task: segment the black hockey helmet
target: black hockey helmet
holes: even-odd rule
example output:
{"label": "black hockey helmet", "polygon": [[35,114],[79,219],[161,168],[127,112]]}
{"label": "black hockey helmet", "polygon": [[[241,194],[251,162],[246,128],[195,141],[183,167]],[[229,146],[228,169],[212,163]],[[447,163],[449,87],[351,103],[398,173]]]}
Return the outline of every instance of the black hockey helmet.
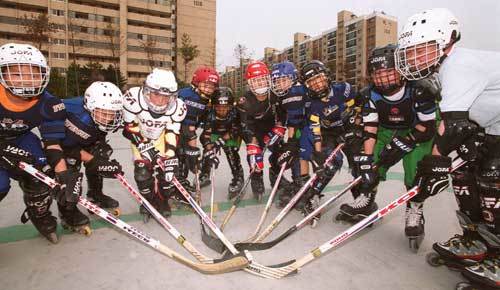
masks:
{"label": "black hockey helmet", "polygon": [[373,49],[368,60],[368,72],[370,76],[372,84],[374,85],[376,91],[382,94],[386,95],[394,92],[403,86],[404,82],[402,77],[396,69],[395,58],[394,54],[397,46],[393,44],[391,44],[381,47],[377,47]]}
{"label": "black hockey helmet", "polygon": [[311,60],[313,61],[307,63],[301,68],[300,77],[301,82],[308,88],[312,97],[319,98],[323,98],[327,96],[330,92],[330,84],[331,82],[329,69],[320,61],[316,60]]}
{"label": "black hockey helmet", "polygon": [[215,92],[212,99],[212,105],[215,111],[217,117],[224,118],[225,118],[233,106],[235,101],[232,90],[228,87],[219,87]]}

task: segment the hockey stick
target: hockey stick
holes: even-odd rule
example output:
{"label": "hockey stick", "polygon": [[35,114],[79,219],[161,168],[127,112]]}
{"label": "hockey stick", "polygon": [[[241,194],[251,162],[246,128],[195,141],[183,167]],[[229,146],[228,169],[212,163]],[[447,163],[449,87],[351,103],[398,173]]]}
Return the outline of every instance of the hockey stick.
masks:
{"label": "hockey stick", "polygon": [[[180,183],[174,176],[172,181],[177,188],[188,201],[203,221],[211,230],[217,237],[219,242],[229,250],[231,254],[236,255],[240,254],[240,253],[216,225],[201,208]],[[281,265],[269,266],[265,266],[253,261],[249,253],[245,251],[244,253],[250,263],[244,270],[255,275],[267,278],[279,278],[288,272],[284,272],[279,268],[275,268]],[[294,262],[294,260],[280,264],[285,266]]]}
{"label": "hockey stick", "polygon": [[[302,196],[312,185],[316,180],[318,176],[315,172],[306,183],[302,187],[293,197],[289,202],[281,211],[276,217],[268,226],[254,241],[259,242],[266,238],[279,224],[284,218],[296,203]],[[344,143],[341,143],[334,149],[325,161],[325,165],[332,161],[336,154],[340,152],[344,145]]]}
{"label": "hockey stick", "polygon": [[212,164],[211,176],[210,177],[211,181],[211,185],[210,204],[210,219],[212,219],[213,221],[214,209],[214,202],[215,184],[214,185],[215,177],[215,168]]}
{"label": "hockey stick", "polygon": [[[200,220],[201,232],[202,241],[210,248],[218,252],[224,251],[225,247],[221,244],[220,240],[214,237],[208,233],[205,227],[203,217],[199,215]],[[197,205],[201,204],[201,191],[199,179],[199,172],[198,167],[196,167],[195,174],[196,192],[196,196],[198,201],[194,201]],[[187,200],[185,193],[191,197],[187,191],[181,186],[184,192],[180,189],[177,185],[176,187]],[[192,203],[188,201],[192,207]],[[203,213],[205,212],[200,208]]]}
{"label": "hockey stick", "polygon": [[214,263],[214,259],[212,259],[202,254],[172,225],[168,222],[166,218],[159,213],[142,195],[133,188],[131,184],[127,181],[123,175],[117,174],[115,176],[120,183],[124,186],[140,205],[147,209],[156,220],[170,233],[173,238],[191,254],[199,261],[203,263]]}
{"label": "hockey stick", "polygon": [[[220,226],[221,231],[223,231],[230,219],[234,214],[240,201],[244,198],[246,192],[245,191],[246,188],[250,182],[252,176],[256,170],[256,166],[252,168],[250,173],[242,188],[236,197],[230,209],[224,218],[222,223]],[[276,135],[267,143],[276,142],[276,139],[280,137]],[[267,149],[268,145],[266,144],[262,152],[263,157]]]}
{"label": "hockey stick", "polygon": [[[354,235],[391,212],[396,208],[410,200],[413,197],[419,193],[419,186],[414,186],[414,187],[390,203],[385,207],[374,212],[368,216],[338,235],[319,246],[320,247],[315,248],[307,254],[293,263],[279,268],[282,272],[289,272],[280,277],[281,278],[291,274],[297,273],[301,267],[318,258],[333,248],[339,245]],[[453,172],[467,162],[459,158],[453,162],[450,172]]]}
{"label": "hockey stick", "polygon": [[[262,227],[264,221],[272,205],[273,200],[278,188],[280,182],[286,167],[286,164],[283,164],[281,168],[278,176],[275,182],[275,184],[267,201],[266,205],[255,230],[254,232],[251,236],[246,239],[244,243],[249,242],[251,242],[256,238],[260,231]],[[238,248],[237,244],[234,245]]]}
{"label": "hockey stick", "polygon": [[335,195],[331,197],[326,201],[296,224],[291,227],[285,232],[278,237],[271,241],[263,243],[251,243],[246,242],[234,244],[238,250],[244,250],[255,251],[266,250],[271,248],[288,237],[302,228],[311,220],[316,216],[324,211],[326,207],[335,201],[352,188],[358,184],[362,177],[358,177],[352,181],[341,191]]}
{"label": "hockey stick", "polygon": [[[214,260],[214,264],[206,264],[193,262],[164,245],[158,240],[150,237],[140,231],[134,227],[117,218],[111,214],[82,197],[80,195],[78,204],[97,215],[114,226],[120,229],[129,235],[144,243],[152,248],[176,261],[204,274],[217,274],[230,272],[239,270],[249,265],[249,261],[246,257],[242,255],[235,257],[231,257],[226,260]],[[24,162],[20,162],[19,167],[26,172],[46,184],[52,188],[59,186],[59,185],[56,181],[42,173],[32,166]]]}

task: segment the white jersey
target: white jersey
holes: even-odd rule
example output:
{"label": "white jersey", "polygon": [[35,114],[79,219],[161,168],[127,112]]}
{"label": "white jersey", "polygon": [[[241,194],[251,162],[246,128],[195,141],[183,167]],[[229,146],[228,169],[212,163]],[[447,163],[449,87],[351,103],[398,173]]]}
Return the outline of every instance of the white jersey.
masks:
{"label": "white jersey", "polygon": [[157,140],[163,132],[167,130],[179,135],[180,131],[181,123],[185,118],[187,110],[183,101],[177,98],[175,103],[163,114],[159,116],[150,113],[143,96],[141,87],[132,87],[124,96],[124,122],[128,123],[133,122],[138,122],[141,135],[146,138],[153,140]]}
{"label": "white jersey", "polygon": [[484,51],[461,48],[455,48],[452,52],[443,62],[439,71],[439,77],[442,87],[440,107],[442,112],[459,111],[469,111],[469,115],[470,119],[478,123],[481,127],[485,128],[485,133],[493,135],[500,135],[500,52]]}

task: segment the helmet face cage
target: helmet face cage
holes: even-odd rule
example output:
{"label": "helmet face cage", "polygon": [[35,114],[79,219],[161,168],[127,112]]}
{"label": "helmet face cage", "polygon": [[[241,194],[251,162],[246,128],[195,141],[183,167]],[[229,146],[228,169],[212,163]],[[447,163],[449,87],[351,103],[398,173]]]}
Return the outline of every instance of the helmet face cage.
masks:
{"label": "helmet face cage", "polygon": [[320,73],[314,75],[305,80],[305,84],[308,89],[313,93],[313,96],[320,98],[326,97],[330,91],[328,78],[324,72],[320,72]]}
{"label": "helmet face cage", "polygon": [[271,89],[275,95],[280,96],[285,96],[294,83],[294,79],[289,75],[274,75],[271,79],[271,85],[272,85]]}
{"label": "helmet face cage", "polygon": [[248,79],[248,84],[250,91],[256,95],[263,95],[268,93],[270,89],[271,85],[271,82],[270,77],[267,73],[266,75],[262,75],[258,76]]}
{"label": "helmet face cage", "polygon": [[392,93],[398,89],[402,87],[403,84],[400,73],[394,68],[383,68],[375,70],[371,74],[371,79],[374,86],[377,91],[385,95]]}
{"label": "helmet face cage", "polygon": [[197,88],[201,96],[205,97],[209,97],[213,95],[216,89],[218,83],[212,82],[214,81],[206,80],[208,81],[203,81],[198,83]]}
{"label": "helmet face cage", "polygon": [[41,65],[29,63],[8,63],[0,67],[0,83],[14,95],[27,99],[35,97],[41,94],[48,84],[49,80],[50,71],[49,67]]}
{"label": "helmet face cage", "polygon": [[409,80],[417,80],[425,78],[433,73],[438,65],[440,60],[443,55],[443,51],[439,44],[435,41],[431,41],[412,46],[396,49],[395,53],[396,67],[403,77]]}
{"label": "helmet face cage", "polygon": [[104,132],[108,132],[113,131],[119,128],[122,124],[123,118],[122,110],[112,110],[100,108],[96,108],[91,111],[91,115],[94,121],[98,126],[100,130]]}
{"label": "helmet face cage", "polygon": [[158,114],[162,114],[166,112],[175,102],[177,96],[177,92],[172,92],[164,87],[157,89],[152,88],[145,84],[143,88],[143,93],[145,101],[149,109],[154,113]]}

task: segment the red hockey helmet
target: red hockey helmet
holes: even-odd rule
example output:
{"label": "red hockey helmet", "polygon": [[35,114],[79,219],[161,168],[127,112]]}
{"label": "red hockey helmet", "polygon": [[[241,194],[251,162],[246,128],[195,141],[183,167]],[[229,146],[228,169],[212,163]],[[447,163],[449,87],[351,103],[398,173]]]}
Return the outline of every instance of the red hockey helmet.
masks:
{"label": "red hockey helmet", "polygon": [[251,62],[247,67],[245,76],[247,80],[249,89],[256,95],[264,95],[268,93],[271,87],[271,83],[270,72],[266,64],[260,61]]}
{"label": "red hockey helmet", "polygon": [[266,64],[260,61],[256,61],[251,63],[247,66],[245,77],[248,80],[261,76],[271,75],[270,74],[270,72]]}
{"label": "red hockey helmet", "polygon": [[214,68],[202,66],[202,67],[197,68],[192,77],[192,85],[198,87],[199,83],[204,82],[210,82],[214,84],[216,86],[218,86],[220,76]]}

